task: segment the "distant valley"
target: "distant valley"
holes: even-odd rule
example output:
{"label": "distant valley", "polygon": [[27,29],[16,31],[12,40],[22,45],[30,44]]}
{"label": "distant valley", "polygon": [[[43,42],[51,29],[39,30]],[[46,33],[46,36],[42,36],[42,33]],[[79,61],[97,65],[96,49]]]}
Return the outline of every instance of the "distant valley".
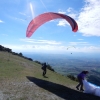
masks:
{"label": "distant valley", "polygon": [[59,73],[66,76],[69,74],[71,74],[75,76],[83,70],[88,70],[89,72],[89,74],[87,78],[88,78],[88,81],[97,85],[100,85],[100,61],[98,58],[99,57],[91,56],[76,56],[72,55],[58,54],[25,54],[23,55],[31,58],[34,60],[40,61],[41,62],[45,62],[51,65],[54,70]]}

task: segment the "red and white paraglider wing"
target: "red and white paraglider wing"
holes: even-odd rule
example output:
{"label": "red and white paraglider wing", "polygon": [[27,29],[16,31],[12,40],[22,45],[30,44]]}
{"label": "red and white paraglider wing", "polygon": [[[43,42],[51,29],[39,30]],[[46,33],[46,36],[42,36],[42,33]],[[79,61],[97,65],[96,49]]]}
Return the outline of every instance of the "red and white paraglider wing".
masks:
{"label": "red and white paraglider wing", "polygon": [[35,32],[37,28],[41,26],[43,24],[51,20],[58,19],[59,18],[64,19],[71,25],[73,33],[74,31],[75,33],[78,29],[78,26],[75,20],[72,18],[64,14],[49,12],[48,13],[44,13],[36,17],[29,23],[26,33],[26,37],[31,37],[31,35]]}

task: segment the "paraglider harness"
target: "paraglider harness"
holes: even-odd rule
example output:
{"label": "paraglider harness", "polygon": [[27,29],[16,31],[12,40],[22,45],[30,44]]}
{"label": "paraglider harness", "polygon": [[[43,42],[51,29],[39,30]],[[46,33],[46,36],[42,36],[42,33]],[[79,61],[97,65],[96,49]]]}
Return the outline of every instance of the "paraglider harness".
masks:
{"label": "paraglider harness", "polygon": [[44,65],[42,65],[41,69],[44,70]]}
{"label": "paraglider harness", "polygon": [[45,70],[46,70],[46,64],[42,64],[42,68],[40,69]]}

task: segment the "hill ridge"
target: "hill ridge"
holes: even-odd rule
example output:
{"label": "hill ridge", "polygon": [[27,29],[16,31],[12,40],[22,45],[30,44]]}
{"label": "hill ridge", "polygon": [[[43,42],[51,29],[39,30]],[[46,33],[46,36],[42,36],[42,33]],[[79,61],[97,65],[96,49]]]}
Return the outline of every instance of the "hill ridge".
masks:
{"label": "hill ridge", "polygon": [[[47,71],[47,77],[49,78],[44,78],[42,75],[41,64],[39,64],[35,62],[19,56],[18,55],[14,55],[11,53],[3,51],[0,51],[0,99],[3,100],[100,100],[100,97],[94,96],[95,95],[85,94],[76,90],[75,87],[77,83],[78,82],[73,81],[66,77],[55,72],[48,70]],[[10,53],[10,57],[9,55]],[[8,59],[9,57],[9,61]]]}

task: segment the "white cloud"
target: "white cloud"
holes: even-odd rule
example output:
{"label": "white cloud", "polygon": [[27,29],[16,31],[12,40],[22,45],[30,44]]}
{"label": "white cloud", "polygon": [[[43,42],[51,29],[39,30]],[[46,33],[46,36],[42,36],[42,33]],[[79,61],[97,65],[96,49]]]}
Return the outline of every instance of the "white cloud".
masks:
{"label": "white cloud", "polygon": [[11,51],[20,52],[49,52],[47,53],[52,52],[57,52],[55,53],[60,52],[66,51],[66,47],[62,46],[52,45],[35,45],[37,44],[33,45],[35,44],[28,45],[30,44],[26,45],[28,44],[24,45],[26,44],[22,45],[15,45],[3,44],[4,47],[8,47],[9,48],[13,50]]}
{"label": "white cloud", "polygon": [[77,15],[78,14],[73,13],[69,13],[71,14],[69,14],[67,15],[73,18],[76,19]]}
{"label": "white cloud", "polygon": [[79,47],[75,46],[75,48],[69,48],[69,50],[67,50],[67,47],[69,46],[64,46],[50,45],[32,45],[34,44],[29,45],[25,44],[27,45],[23,44],[25,45],[13,45],[3,44],[3,46],[7,47],[11,49],[13,50],[11,51],[18,52],[38,52],[47,53],[45,52],[50,53],[60,53],[75,52],[88,52],[86,53],[95,52],[93,53],[97,52],[100,52],[100,47],[91,46],[87,46]]}
{"label": "white cloud", "polygon": [[65,20],[60,20],[58,24],[56,25],[59,26],[65,26],[70,24]]}
{"label": "white cloud", "polygon": [[92,45],[87,42],[69,42],[70,45],[75,45],[79,46],[84,45]]}
{"label": "white cloud", "polygon": [[[94,53],[100,52],[100,47],[95,47],[95,46],[84,46],[84,47],[79,47],[79,48],[76,48],[77,50],[76,51],[78,51],[78,52],[88,52],[89,54],[90,52],[93,53],[94,52]],[[94,51],[95,51],[95,52]]]}
{"label": "white cloud", "polygon": [[[74,8],[69,8],[68,7],[67,12],[59,10],[58,13],[65,14],[67,13],[67,15],[75,19],[76,19],[77,15],[77,13],[72,9]],[[63,19],[59,21],[57,25],[60,26],[65,26],[70,24],[65,20]]]}
{"label": "white cloud", "polygon": [[28,19],[26,18],[21,18],[15,17],[8,15],[7,14],[8,17],[14,20],[21,21],[26,21]]}
{"label": "white cloud", "polygon": [[[78,27],[79,28],[78,31],[84,35],[82,36],[100,36],[100,31],[99,27],[100,29],[100,23],[99,25],[100,21],[100,12],[99,14],[100,10],[100,0],[84,0],[85,4],[81,10],[79,14],[75,11],[74,10],[73,8],[69,7],[67,10],[67,15],[71,16],[72,18],[77,19]],[[60,26],[65,26],[69,24],[65,21],[67,20],[60,20],[58,24]],[[59,10],[59,13],[66,14],[66,12]]]}
{"label": "white cloud", "polygon": [[14,18],[15,20],[26,21],[25,19],[17,18],[16,17]]}
{"label": "white cloud", "polygon": [[26,16],[26,14],[21,12],[18,13],[25,16]]}
{"label": "white cloud", "polygon": [[62,14],[66,14],[66,12],[64,11],[60,11],[59,9],[58,13]]}
{"label": "white cloud", "polygon": [[0,22],[0,23],[4,23],[1,19]]}
{"label": "white cloud", "polygon": [[83,33],[84,36],[100,36],[100,28],[99,30],[100,26],[100,12],[99,14],[100,10],[100,0],[85,0],[85,4],[83,8],[82,8],[80,13],[78,17],[78,20],[77,20],[79,28],[79,32]]}
{"label": "white cloud", "polygon": [[78,14],[77,13],[73,8],[69,7],[67,10],[67,15],[75,19],[77,18]]}
{"label": "white cloud", "polygon": [[52,40],[39,40],[33,39],[29,39],[25,38],[27,39],[20,39],[20,41],[31,43],[38,44],[44,44],[55,45],[59,45],[63,43]]}
{"label": "white cloud", "polygon": [[67,10],[67,12],[72,12],[73,8],[69,7]]}

